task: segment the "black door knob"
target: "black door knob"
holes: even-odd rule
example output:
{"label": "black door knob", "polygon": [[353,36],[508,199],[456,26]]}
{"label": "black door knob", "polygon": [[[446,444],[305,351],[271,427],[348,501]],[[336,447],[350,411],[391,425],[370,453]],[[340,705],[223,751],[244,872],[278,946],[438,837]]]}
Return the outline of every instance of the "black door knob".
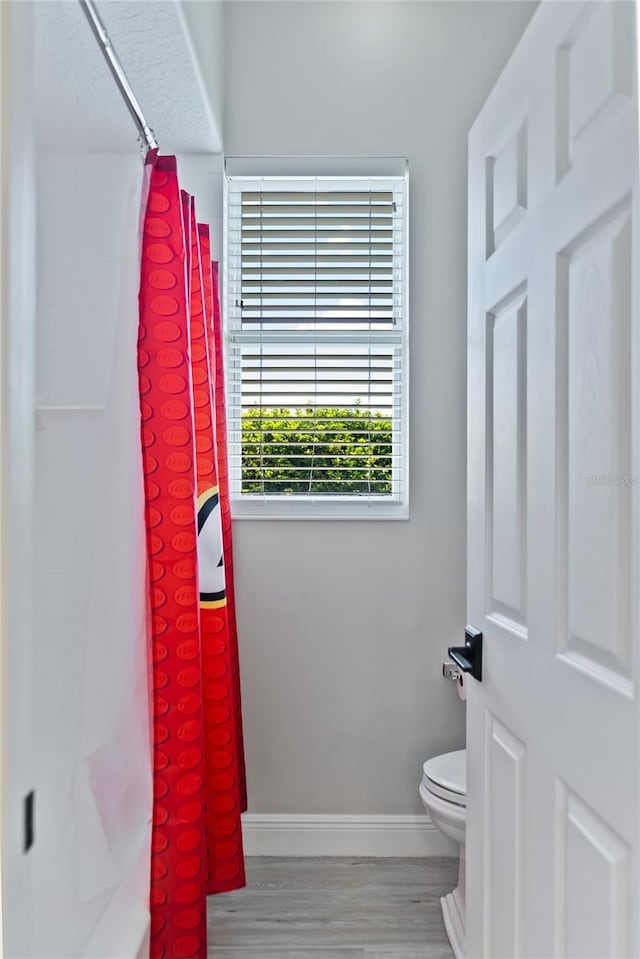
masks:
{"label": "black door knob", "polygon": [[462,647],[449,647],[448,654],[464,673],[469,673],[478,681],[482,681],[482,644],[483,634],[473,626],[469,625],[465,628],[465,645]]}

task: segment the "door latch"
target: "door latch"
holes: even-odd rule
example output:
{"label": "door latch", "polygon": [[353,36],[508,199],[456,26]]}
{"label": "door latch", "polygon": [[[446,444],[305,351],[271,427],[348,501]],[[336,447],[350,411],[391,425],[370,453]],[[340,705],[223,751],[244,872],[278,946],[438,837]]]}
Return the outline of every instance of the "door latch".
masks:
{"label": "door latch", "polygon": [[461,647],[449,647],[448,653],[451,658],[463,672],[470,673],[477,681],[482,681],[482,647],[483,633],[471,625],[467,625],[465,629],[465,645]]}

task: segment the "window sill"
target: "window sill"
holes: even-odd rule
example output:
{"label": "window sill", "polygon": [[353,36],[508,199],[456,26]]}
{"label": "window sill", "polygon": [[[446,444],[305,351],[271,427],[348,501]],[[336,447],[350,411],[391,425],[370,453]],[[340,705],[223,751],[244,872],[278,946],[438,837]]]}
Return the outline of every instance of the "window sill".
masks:
{"label": "window sill", "polygon": [[409,517],[408,503],[396,501],[378,501],[343,499],[318,499],[303,501],[284,496],[267,498],[257,497],[246,497],[231,499],[231,510],[232,520],[321,521],[407,521]]}

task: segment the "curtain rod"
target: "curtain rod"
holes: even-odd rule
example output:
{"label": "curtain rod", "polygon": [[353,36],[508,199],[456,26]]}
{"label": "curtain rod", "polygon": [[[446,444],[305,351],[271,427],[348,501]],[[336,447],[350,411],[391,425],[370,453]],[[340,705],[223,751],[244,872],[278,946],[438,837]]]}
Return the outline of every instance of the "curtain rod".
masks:
{"label": "curtain rod", "polygon": [[121,94],[138,130],[140,141],[146,153],[151,150],[158,149],[159,145],[151,128],[148,124],[119,59],[114,49],[107,31],[95,7],[93,0],[79,0],[80,5],[86,17]]}

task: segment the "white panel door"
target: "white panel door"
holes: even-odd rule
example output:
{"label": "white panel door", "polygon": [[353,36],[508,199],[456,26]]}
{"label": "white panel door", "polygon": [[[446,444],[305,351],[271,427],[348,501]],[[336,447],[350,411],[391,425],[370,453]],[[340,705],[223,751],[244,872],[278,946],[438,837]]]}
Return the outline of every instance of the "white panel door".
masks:
{"label": "white panel door", "polygon": [[469,957],[640,957],[638,864],[639,842],[639,631],[638,580],[640,537],[640,338],[637,311],[637,114],[634,5],[626,2],[542,3],[470,133],[468,428],[468,620],[484,634],[483,682],[470,681],[467,702],[468,788],[467,859],[467,946]]}

